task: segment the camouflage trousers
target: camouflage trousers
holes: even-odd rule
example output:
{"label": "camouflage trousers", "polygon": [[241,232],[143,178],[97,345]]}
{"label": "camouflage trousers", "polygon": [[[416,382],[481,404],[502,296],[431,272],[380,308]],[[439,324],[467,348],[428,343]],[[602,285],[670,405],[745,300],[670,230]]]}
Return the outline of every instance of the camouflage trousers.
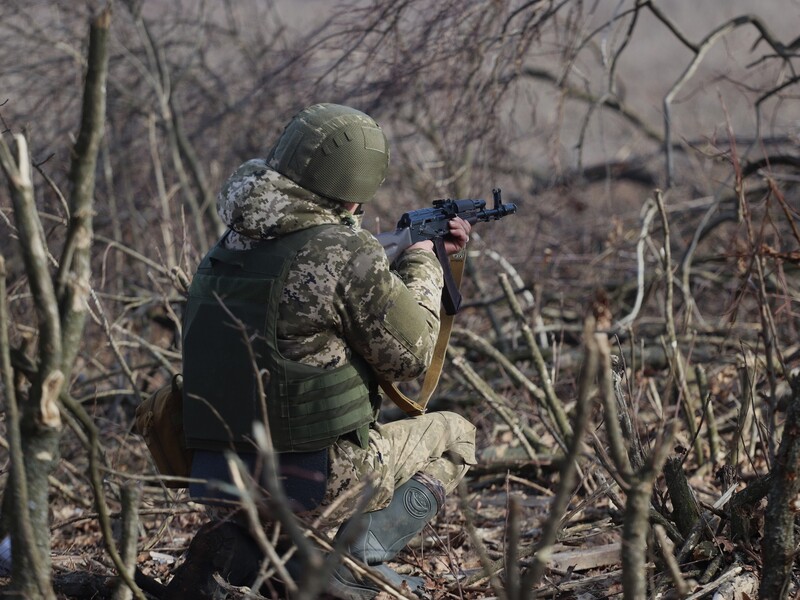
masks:
{"label": "camouflage trousers", "polygon": [[476,464],[475,449],[475,426],[457,413],[441,411],[408,418],[383,425],[375,425],[370,432],[368,448],[362,448],[356,443],[340,440],[330,449],[330,469],[326,493],[320,506],[316,511],[321,527],[336,526],[359,511],[370,512],[383,508],[389,504],[396,488],[410,479],[416,472],[421,472],[442,482],[447,493],[452,492],[466,473],[470,465]]}
{"label": "camouflage trousers", "polygon": [[[475,449],[475,426],[456,413],[443,411],[409,418],[383,425],[377,424],[370,430],[368,447],[364,448],[353,442],[341,440],[331,447],[329,453],[329,475],[325,494],[318,508],[302,515],[306,520],[315,522],[316,526],[325,529],[336,527],[359,511],[370,512],[386,507],[393,497],[395,488],[406,482],[419,471],[440,481],[448,494],[452,492],[466,473],[470,465],[476,464]],[[216,520],[241,519],[244,515],[234,506],[207,505],[206,510],[209,517]],[[265,513],[265,526],[271,521]]]}

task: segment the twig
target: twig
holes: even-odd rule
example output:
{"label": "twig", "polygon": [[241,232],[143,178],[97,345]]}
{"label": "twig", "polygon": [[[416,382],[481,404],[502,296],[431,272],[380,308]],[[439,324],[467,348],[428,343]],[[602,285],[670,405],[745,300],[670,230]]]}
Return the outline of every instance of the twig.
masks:
{"label": "twig", "polygon": [[[522,387],[535,398],[543,403],[544,407],[555,424],[555,419],[546,400],[545,392],[527,377],[508,357],[484,339],[471,330],[454,327],[451,338],[454,341],[458,341],[467,348],[485,355],[500,366],[507,374],[514,383]],[[556,430],[555,434],[560,433]]]}
{"label": "twig", "polygon": [[[711,50],[718,40],[737,28],[748,24],[752,25],[761,33],[761,38],[769,44],[779,55],[787,57],[786,47],[776,39],[758,17],[750,15],[743,15],[730,19],[707,34],[699,44],[691,44],[681,36],[679,36],[692,51],[694,55],[689,63],[680,76],[673,84],[663,100],[664,123],[664,147],[666,155],[666,188],[671,187],[674,177],[671,110],[674,99],[684,85],[694,74],[707,53]],[[648,6],[655,16],[664,23],[668,25],[674,34],[679,35],[678,30],[652,2],[647,2]]]}
{"label": "twig", "polygon": [[[769,303],[769,297],[766,286],[767,279],[764,258],[760,250],[759,239],[763,236],[763,232],[757,237],[753,229],[753,224],[749,204],[745,195],[743,183],[739,180],[737,188],[743,220],[752,257],[752,265],[755,266],[756,275],[755,279],[761,328],[760,337],[764,344],[764,354],[766,361],[766,374],[770,389],[770,394],[768,404],[768,424],[769,428],[768,445],[765,453],[769,465],[775,457],[775,442],[777,398],[777,375],[779,368],[785,372],[785,362],[782,356],[780,348],[776,345],[777,333],[774,319]],[[736,162],[737,177],[742,178]]]}
{"label": "twig", "polygon": [[[650,514],[653,483],[660,472],[663,464],[666,459],[674,429],[674,425],[664,433],[659,435],[650,454],[645,461],[636,471],[632,471],[627,454],[619,449],[612,455],[617,462],[616,467],[627,483],[625,508],[622,535],[622,543],[625,550],[622,554],[622,572],[623,597],[627,600],[635,600],[646,597],[646,551]],[[598,351],[600,356],[601,376],[610,380],[611,372],[610,346],[607,337],[598,335]],[[604,396],[614,396],[614,391],[607,382],[600,387]],[[613,404],[613,398],[604,398],[604,407]],[[619,426],[607,418],[606,428]]]}
{"label": "twig", "polygon": [[146,600],[143,593],[127,570],[124,562],[115,544],[111,523],[110,514],[106,500],[103,479],[100,472],[98,457],[100,453],[100,438],[98,429],[84,408],[71,397],[65,389],[60,396],[61,403],[73,414],[83,427],[88,437],[89,473],[95,500],[95,504],[103,540],[106,549],[120,576],[124,582],[132,591],[137,600]]}
{"label": "twig", "polygon": [[288,572],[284,564],[281,560],[274,546],[270,543],[265,534],[259,516],[257,505],[258,491],[252,480],[247,474],[247,469],[239,458],[232,453],[227,456],[229,471],[234,485],[220,485],[221,490],[236,493],[240,505],[244,510],[249,526],[250,532],[262,553],[267,557],[283,581],[288,591],[294,594],[298,591],[297,584]]}
{"label": "twig", "polygon": [[164,247],[163,251],[166,257],[165,263],[169,270],[178,264],[175,254],[175,246],[171,226],[172,220],[170,210],[170,200],[176,190],[174,188],[167,190],[164,178],[163,166],[158,150],[158,142],[156,132],[156,116],[151,113],[148,119],[148,138],[151,157],[161,211],[160,228]]}
{"label": "twig", "polygon": [[[136,567],[138,532],[139,521],[138,516],[138,506],[141,496],[141,487],[137,484],[126,483],[120,489],[122,509],[121,516],[120,555],[128,577],[133,579]],[[120,580],[112,596],[112,600],[128,600],[132,597],[132,593],[123,580]]]}
{"label": "twig", "polygon": [[698,429],[695,419],[695,409],[693,398],[686,381],[685,360],[678,344],[674,316],[672,259],[669,224],[661,190],[656,189],[654,195],[661,218],[664,237],[663,251],[664,255],[663,263],[665,286],[665,296],[664,307],[666,323],[666,336],[665,351],[675,375],[678,388],[684,404],[684,411],[686,415],[686,421],[693,443],[698,465],[702,465],[704,461],[702,442],[698,435]]}
{"label": "twig", "polygon": [[[468,496],[465,482],[461,480],[458,485],[461,511],[465,518],[466,529],[473,547],[477,554],[482,567],[482,572],[467,578],[463,583],[464,587],[472,585],[488,578],[491,587],[499,600],[509,600],[497,574],[505,568],[504,561],[492,561],[487,552],[481,537],[476,531],[472,515],[472,510],[467,501]],[[528,553],[523,552],[519,555],[519,559]]]}
{"label": "twig", "polygon": [[680,548],[677,555],[677,559],[679,563],[683,563],[698,544],[704,532],[711,532],[713,534],[715,524],[719,522],[719,518],[710,511],[704,511],[689,533],[685,535],[685,540],[683,544]]}
{"label": "twig", "polygon": [[555,392],[548,370],[530,327],[526,320],[506,274],[499,274],[499,281],[505,293],[510,306],[527,342],[529,351],[539,374],[545,394],[545,400],[563,439],[568,443],[572,435],[572,431],[569,424],[562,404]]}
{"label": "twig", "polygon": [[520,509],[519,500],[515,497],[508,495],[508,517],[506,529],[506,565],[505,569],[506,577],[506,593],[510,600],[522,599],[522,591],[520,588],[520,569],[518,555],[519,551],[520,529]]}
{"label": "twig", "polygon": [[639,239],[637,243],[637,295],[631,312],[616,323],[615,327],[621,330],[626,328],[631,325],[638,315],[641,308],[644,297],[645,289],[645,267],[644,254],[645,242],[649,236],[649,230],[653,219],[658,209],[656,204],[648,200],[642,208],[644,214],[640,231]]}
{"label": "twig", "polygon": [[524,576],[520,584],[521,593],[531,590],[539,584],[548,560],[552,552],[552,547],[561,524],[561,518],[566,510],[573,491],[574,480],[577,469],[577,459],[583,444],[582,438],[587,424],[590,412],[590,400],[598,368],[599,356],[598,338],[600,334],[596,334],[594,317],[590,316],[585,319],[584,334],[585,359],[578,384],[578,393],[574,418],[573,434],[569,437],[567,451],[560,474],[560,480],[556,495],[551,503],[550,516],[544,525],[542,535],[536,546],[533,562],[529,570]]}
{"label": "twig", "polygon": [[107,318],[102,305],[94,290],[90,288],[90,295],[96,305],[102,328],[108,340],[113,353],[116,357],[119,365],[132,387],[140,403],[145,399],[143,394],[136,382],[135,376],[128,365],[120,350],[111,330],[111,326]]}
{"label": "twig", "polygon": [[521,445],[531,459],[536,459],[536,452],[530,444],[533,443],[542,450],[546,446],[537,438],[529,428],[523,429],[520,419],[507,408],[501,396],[494,391],[472,368],[465,359],[462,353],[458,353],[455,348],[451,347],[452,352],[448,354],[448,358],[472,387],[481,395],[502,420],[506,422],[519,441]]}
{"label": "twig", "polygon": [[673,552],[673,545],[667,536],[663,527],[659,525],[654,525],[654,531],[658,541],[658,545],[662,556],[667,566],[667,570],[678,594],[682,598],[689,594],[689,587],[682,575],[680,569]]}
{"label": "twig", "polygon": [[612,379],[612,366],[610,356],[610,350],[607,339],[604,339],[599,350],[600,354],[600,392],[605,414],[604,422],[609,444],[610,453],[619,476],[627,482],[632,473],[631,462],[625,447],[624,438],[621,430],[617,405],[617,398]]}
{"label": "twig", "polygon": [[701,586],[700,588],[690,595],[683,600],[698,600],[713,591],[719,588],[722,584],[735,577],[744,570],[742,566],[734,566],[714,581],[706,585]]}
{"label": "twig", "polygon": [[701,398],[705,399],[704,419],[706,424],[709,441],[710,459],[712,464],[716,465],[721,456],[721,441],[715,415],[714,406],[708,384],[707,376],[703,365],[695,364],[695,377],[699,393]]}

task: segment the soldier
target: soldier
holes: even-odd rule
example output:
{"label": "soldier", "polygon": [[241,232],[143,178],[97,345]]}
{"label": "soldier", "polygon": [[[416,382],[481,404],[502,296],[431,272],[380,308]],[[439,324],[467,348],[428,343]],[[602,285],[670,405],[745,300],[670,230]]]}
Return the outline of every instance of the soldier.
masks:
{"label": "soldier", "polygon": [[[362,205],[370,202],[385,176],[390,155],[385,135],[372,118],[357,110],[336,104],[318,104],[302,110],[290,121],[266,160],[254,159],[242,164],[222,187],[217,210],[229,229],[202,261],[192,281],[184,322],[184,425],[188,446],[194,450],[192,477],[203,482],[190,485],[191,498],[217,506],[230,499],[215,482],[231,480],[224,452],[233,448],[258,478],[258,455],[253,443],[253,421],[266,421],[280,464],[283,486],[296,512],[328,510],[325,525],[340,526],[338,535],[346,534],[348,553],[375,568],[392,582],[420,586],[422,579],[402,577],[385,566],[442,508],[446,492],[451,492],[475,460],[475,427],[453,412],[431,413],[383,425],[376,422],[380,400],[377,381],[409,381],[429,367],[439,327],[442,269],[429,240],[412,245],[391,266],[378,240],[360,227]],[[187,557],[168,587],[168,597],[213,597],[215,569],[238,586],[252,583],[261,554],[234,518],[205,525],[191,543]],[[338,598],[373,598],[378,590],[342,566],[334,572],[327,591]],[[450,255],[466,247],[471,226],[454,218],[444,247]],[[362,514],[356,514],[357,496],[335,504],[337,497],[368,480],[372,493]]]}

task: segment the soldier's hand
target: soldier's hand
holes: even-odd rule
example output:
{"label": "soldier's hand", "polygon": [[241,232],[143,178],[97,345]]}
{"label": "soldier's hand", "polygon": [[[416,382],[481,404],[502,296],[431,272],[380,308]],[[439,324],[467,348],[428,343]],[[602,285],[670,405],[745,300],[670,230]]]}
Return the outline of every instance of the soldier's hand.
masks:
{"label": "soldier's hand", "polygon": [[[450,232],[444,239],[444,247],[447,254],[452,255],[462,250],[466,245],[469,240],[469,234],[471,230],[471,224],[459,217],[450,220],[448,224]],[[434,252],[434,245],[432,241],[428,240],[423,240],[408,247],[407,250],[420,249]]]}
{"label": "soldier's hand", "polygon": [[449,221],[450,234],[444,238],[445,249],[449,256],[463,250],[469,241],[469,236],[471,229],[471,224],[460,217],[456,217]]}

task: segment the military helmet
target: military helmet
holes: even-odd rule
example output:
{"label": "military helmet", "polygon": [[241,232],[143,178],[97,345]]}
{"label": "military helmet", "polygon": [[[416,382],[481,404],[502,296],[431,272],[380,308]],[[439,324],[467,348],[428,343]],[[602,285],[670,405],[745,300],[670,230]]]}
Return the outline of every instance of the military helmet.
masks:
{"label": "military helmet", "polygon": [[360,111],[346,106],[326,103],[308,107],[296,114],[286,127],[267,158],[270,166],[302,187],[322,196],[337,201],[362,203],[370,201],[385,178],[389,156],[388,143],[382,130],[372,118]]}

